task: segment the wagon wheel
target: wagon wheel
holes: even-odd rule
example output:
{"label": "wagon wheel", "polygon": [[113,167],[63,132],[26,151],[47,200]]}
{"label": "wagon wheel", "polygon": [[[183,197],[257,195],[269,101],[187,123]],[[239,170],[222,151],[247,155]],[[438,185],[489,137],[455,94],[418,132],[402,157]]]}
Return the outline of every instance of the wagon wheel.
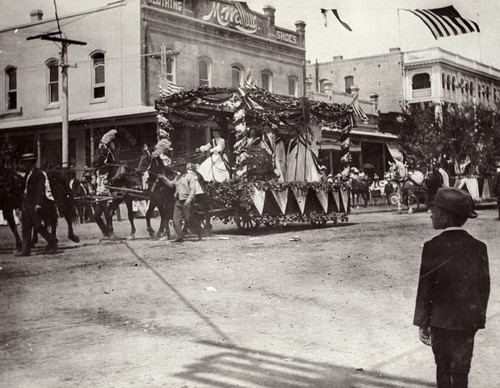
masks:
{"label": "wagon wheel", "polygon": [[389,200],[391,205],[397,205],[398,203],[398,198],[399,198],[398,194],[394,193],[392,193],[391,195],[390,193]]}
{"label": "wagon wheel", "polygon": [[237,213],[234,217],[235,222],[238,229],[241,230],[251,230],[256,229],[259,225],[260,223],[252,218],[252,216],[247,213]]}

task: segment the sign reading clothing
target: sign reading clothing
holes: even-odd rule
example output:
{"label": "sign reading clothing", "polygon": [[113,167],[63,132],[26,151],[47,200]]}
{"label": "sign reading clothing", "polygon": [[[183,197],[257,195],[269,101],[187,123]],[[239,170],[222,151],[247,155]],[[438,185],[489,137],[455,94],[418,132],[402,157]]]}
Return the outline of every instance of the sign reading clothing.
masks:
{"label": "sign reading clothing", "polygon": [[183,1],[181,0],[148,0],[148,4],[151,5],[158,6],[172,11],[181,12],[183,11]]}
{"label": "sign reading clothing", "polygon": [[246,3],[237,1],[233,3],[229,3],[211,2],[211,6],[208,7],[207,10],[202,17],[202,20],[207,21],[215,21],[221,26],[234,28],[243,32],[252,34],[257,32],[257,15],[252,14]]}

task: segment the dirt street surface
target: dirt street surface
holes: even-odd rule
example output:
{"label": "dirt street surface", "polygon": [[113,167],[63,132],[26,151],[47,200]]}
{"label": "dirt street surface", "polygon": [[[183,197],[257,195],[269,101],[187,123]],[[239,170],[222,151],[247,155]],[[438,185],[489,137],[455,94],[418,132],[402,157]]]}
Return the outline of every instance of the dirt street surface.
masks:
{"label": "dirt street surface", "polygon": [[[422,244],[437,233],[431,229],[429,213],[402,214],[385,212],[351,215],[348,223],[316,229],[304,223],[277,228],[261,227],[250,234],[239,233],[234,225],[215,224],[215,234],[199,242],[192,240],[179,245],[147,239],[144,220],[137,220],[138,233],[136,240],[98,243],[99,233],[95,224],[76,225],[82,242],[76,245],[65,238],[66,229],[62,221],[59,233],[61,251],[53,256],[44,255],[41,243],[31,257],[16,258],[12,255],[13,239],[7,226],[0,227],[0,386],[5,387],[381,387],[434,387],[435,368],[431,349],[418,341],[418,328],[412,326],[413,313]],[[499,387],[500,290],[497,286],[499,277],[500,227],[496,209],[479,210],[479,218],[466,223],[466,230],[488,244],[492,285],[486,329],[478,332],[470,380],[471,388]],[[116,234],[124,238],[128,231],[128,221],[116,222]]]}

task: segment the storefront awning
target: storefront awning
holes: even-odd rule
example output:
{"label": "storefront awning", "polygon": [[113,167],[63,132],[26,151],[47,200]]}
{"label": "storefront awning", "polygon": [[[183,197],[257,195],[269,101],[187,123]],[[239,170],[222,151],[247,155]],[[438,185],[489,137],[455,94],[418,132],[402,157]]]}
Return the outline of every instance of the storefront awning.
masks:
{"label": "storefront awning", "polygon": [[[132,116],[144,114],[156,114],[157,112],[153,106],[135,106],[133,107],[106,110],[72,114],[69,115],[69,124],[77,122],[102,119],[117,117]],[[10,129],[34,127],[58,124],[62,123],[62,116],[55,116],[31,119],[23,119],[0,122],[0,129]]]}
{"label": "storefront awning", "polygon": [[388,149],[390,154],[394,160],[398,160],[402,161],[403,160],[403,156],[398,146],[395,142],[387,142],[385,143]]}

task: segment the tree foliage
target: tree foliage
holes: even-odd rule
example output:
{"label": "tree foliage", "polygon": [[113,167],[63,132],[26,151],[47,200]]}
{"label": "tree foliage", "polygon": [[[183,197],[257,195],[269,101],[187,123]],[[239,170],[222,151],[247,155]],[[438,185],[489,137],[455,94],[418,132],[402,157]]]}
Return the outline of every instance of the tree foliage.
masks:
{"label": "tree foliage", "polygon": [[437,165],[450,166],[452,175],[469,174],[488,175],[494,173],[496,164],[500,159],[500,118],[497,110],[481,104],[477,105],[467,104],[460,105],[454,104],[415,104],[405,107],[396,128],[400,146],[409,167],[418,169],[422,171],[431,169]]}

